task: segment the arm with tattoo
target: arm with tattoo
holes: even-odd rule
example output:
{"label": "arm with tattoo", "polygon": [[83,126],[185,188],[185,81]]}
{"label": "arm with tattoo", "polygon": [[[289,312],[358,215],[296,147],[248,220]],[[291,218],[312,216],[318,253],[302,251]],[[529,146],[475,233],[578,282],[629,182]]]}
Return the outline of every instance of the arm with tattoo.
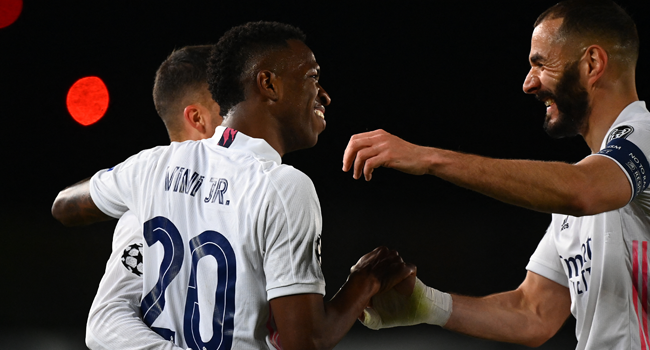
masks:
{"label": "arm with tattoo", "polygon": [[57,196],[52,207],[52,215],[59,221],[66,226],[75,226],[86,225],[97,222],[112,219],[108,215],[104,214],[94,203],[90,195],[89,178],[63,189]]}

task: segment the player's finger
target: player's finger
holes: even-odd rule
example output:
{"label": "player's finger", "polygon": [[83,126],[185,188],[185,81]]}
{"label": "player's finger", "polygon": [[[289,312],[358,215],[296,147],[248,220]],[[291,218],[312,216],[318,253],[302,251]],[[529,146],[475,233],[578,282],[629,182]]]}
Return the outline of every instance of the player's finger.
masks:
{"label": "player's finger", "polygon": [[352,136],[349,141],[344,152],[343,161],[343,171],[345,172],[349,171],[354,161],[357,156],[357,152],[361,149],[367,147],[369,144],[369,139],[366,134],[368,133],[364,133],[358,134]]}
{"label": "player's finger", "polygon": [[356,134],[351,137],[346,148],[344,152],[343,161],[343,171],[348,172],[353,164],[353,162],[357,156],[358,151],[364,148],[372,146],[373,142],[372,137],[383,132],[385,132],[382,129]]}
{"label": "player's finger", "polygon": [[389,250],[385,246],[381,246],[376,248],[372,251],[368,253],[361,257],[355,265],[351,267],[351,272],[367,268],[373,269],[380,261],[381,263],[382,256],[387,254]]}
{"label": "player's finger", "polygon": [[354,170],[353,175],[354,179],[359,179],[362,174],[366,174],[364,170],[367,162],[377,155],[377,150],[373,147],[367,147],[358,151],[356,157],[354,161]]}
{"label": "player's finger", "polygon": [[[380,292],[387,291],[411,276],[415,276],[417,269],[415,265],[405,263],[396,251],[390,251],[389,255],[382,260],[381,263],[377,265],[377,269],[380,270],[382,275],[381,282]],[[401,294],[409,294],[412,290],[412,286],[405,285],[403,289],[406,293]]]}
{"label": "player's finger", "polygon": [[406,296],[410,296],[413,292],[415,284],[417,271],[417,267],[413,264],[407,262],[406,268],[411,271],[403,280],[394,286],[394,289],[396,292]]}

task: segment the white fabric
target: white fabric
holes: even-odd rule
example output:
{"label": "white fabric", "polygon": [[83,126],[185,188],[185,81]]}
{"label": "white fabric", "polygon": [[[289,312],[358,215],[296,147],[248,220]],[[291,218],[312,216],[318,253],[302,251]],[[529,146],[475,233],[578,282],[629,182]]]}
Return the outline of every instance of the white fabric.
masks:
{"label": "white fabric", "polygon": [[142,227],[132,212],[126,212],[117,223],[114,234],[111,255],[107,263],[105,272],[90,310],[86,331],[86,345],[93,350],[108,350],[112,349],[131,350],[184,350],[168,340],[164,339],[144,324],[140,317],[140,301],[142,294],[142,277],[126,268],[122,261],[125,250],[142,244]]}
{"label": "white fabric", "polygon": [[[649,256],[647,246],[650,239],[650,190],[643,188],[625,207],[593,216],[576,217],[554,214],[547,232],[527,265],[527,269],[568,287],[571,294],[571,311],[577,321],[576,334],[578,340],[577,349],[648,349],[648,328],[650,324],[647,313],[648,307]],[[617,162],[626,173],[633,189],[639,184],[647,169],[640,169],[642,158],[650,158],[650,116],[643,102],[634,102],[624,109],[611,128],[601,147],[602,154],[592,156],[604,156]],[[640,152],[628,145],[621,146],[610,140],[617,137],[624,138],[638,147]],[[616,157],[610,150],[618,150],[620,154]],[[621,161],[621,156],[631,157],[626,161]],[[641,161],[634,165],[634,159]]]}
{"label": "white fabric", "polygon": [[[105,214],[118,217],[129,207],[144,225],[144,270],[143,319],[153,318],[151,326],[160,333],[173,332],[175,343],[183,347],[202,348],[202,343],[210,341],[223,342],[232,336],[232,349],[271,349],[276,334],[271,321],[269,300],[277,297],[302,293],[326,293],[319,260],[321,225],[320,205],[313,185],[307,176],[290,166],[282,165],[280,155],[266,142],[219,126],[214,137],[206,140],[175,143],[143,151],[111,169],[98,172],[90,180],[90,190],[93,201]],[[196,288],[190,284],[193,253],[195,260]],[[158,291],[149,306],[144,303],[152,290]],[[227,147],[219,146],[220,139],[231,139],[235,140]],[[198,303],[186,303],[194,293],[198,295]],[[234,300],[229,299],[234,279]],[[146,244],[148,236],[159,239]],[[171,258],[170,262],[163,260],[166,253]],[[234,319],[234,328],[227,324]],[[215,295],[215,290],[225,293]],[[158,293],[165,286],[165,293]],[[157,282],[162,275],[163,283]]]}

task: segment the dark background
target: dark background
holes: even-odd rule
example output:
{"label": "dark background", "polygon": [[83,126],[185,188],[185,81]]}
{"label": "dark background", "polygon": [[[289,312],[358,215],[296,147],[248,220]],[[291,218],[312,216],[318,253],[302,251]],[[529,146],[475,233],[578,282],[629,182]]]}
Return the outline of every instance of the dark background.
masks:
{"label": "dark background", "polygon": [[[0,111],[4,132],[1,150],[3,194],[1,259],[2,295],[0,346],[9,336],[29,334],[28,329],[67,335],[82,346],[87,314],[110,251],[114,221],[81,228],[65,228],[51,217],[50,207],[59,190],[146,148],[168,143],[167,133],[154,108],[151,93],[156,68],[174,48],[215,42],[229,27],[253,20],[274,20],[296,25],[304,31],[320,65],[321,83],[333,99],[327,111],[327,127],[315,148],[286,155],[284,161],[311,176],[320,197],[323,216],[323,269],[328,282],[327,297],[331,297],[345,280],[350,266],[363,254],[382,244],[398,250],[405,260],[416,263],[421,280],[441,290],[471,295],[482,295],[516,288],[526,275],[525,266],[550,221],[550,215],[517,208],[455,186],[430,176],[413,176],[386,169],[376,169],[372,182],[356,181],[341,169],[343,152],[351,134],[382,128],[414,143],[500,158],[520,158],[576,162],[589,153],[581,138],[552,140],[541,130],[545,106],[520,88],[529,69],[528,58],[533,21],[555,1],[521,2],[513,9],[506,1],[454,1],[446,3],[423,1],[365,2],[317,2],[179,1],[172,4],[150,1],[26,1],[20,18],[12,25],[0,30]],[[65,103],[67,91],[77,78],[99,76],[108,86],[111,102],[104,118],[88,128],[77,124],[68,114]],[[642,45],[637,74],[639,98],[649,99],[650,47],[649,1],[619,1],[636,20]],[[24,347],[35,339],[22,337]]]}

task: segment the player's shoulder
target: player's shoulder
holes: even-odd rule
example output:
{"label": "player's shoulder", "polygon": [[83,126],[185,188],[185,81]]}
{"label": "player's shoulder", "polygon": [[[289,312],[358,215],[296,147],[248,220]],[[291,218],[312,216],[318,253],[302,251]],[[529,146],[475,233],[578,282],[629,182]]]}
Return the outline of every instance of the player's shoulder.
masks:
{"label": "player's shoulder", "polygon": [[636,101],[625,108],[610,128],[607,135],[607,141],[618,138],[627,138],[635,134],[646,134],[650,132],[650,115],[643,101]]}
{"label": "player's shoulder", "polygon": [[279,192],[283,193],[287,193],[291,195],[311,195],[315,194],[315,189],[312,181],[305,173],[289,165],[281,164],[277,164],[266,169],[265,172],[274,188]]}
{"label": "player's shoulder", "polygon": [[157,161],[166,153],[170,152],[170,146],[158,146],[143,150],[131,156],[124,161],[118,165],[122,168],[136,167],[153,162]]}

